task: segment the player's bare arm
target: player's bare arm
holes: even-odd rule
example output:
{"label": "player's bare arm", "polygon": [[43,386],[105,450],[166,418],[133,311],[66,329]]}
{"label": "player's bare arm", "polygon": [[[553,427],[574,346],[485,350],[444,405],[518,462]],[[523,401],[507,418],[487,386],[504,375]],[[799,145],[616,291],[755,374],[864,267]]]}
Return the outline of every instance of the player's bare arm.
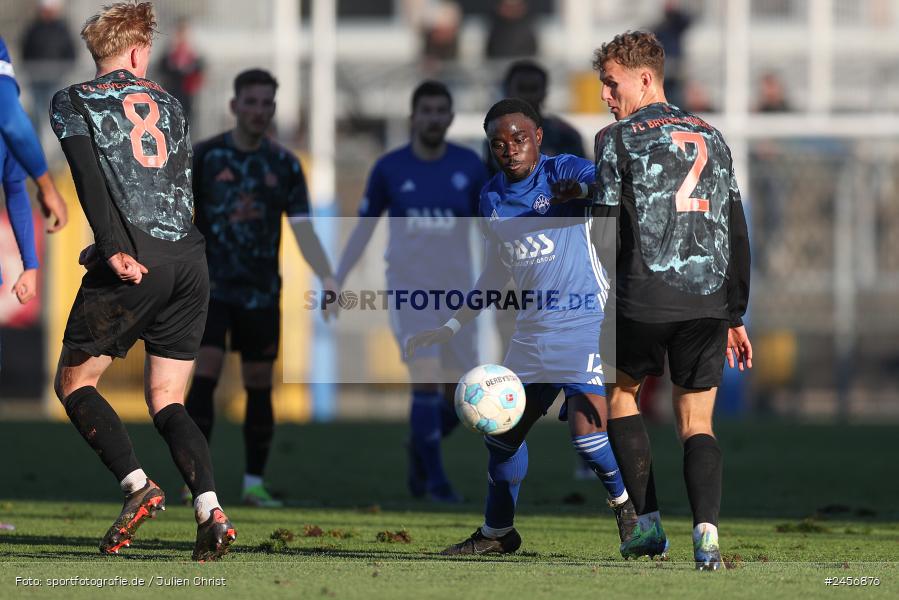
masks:
{"label": "player's bare arm", "polygon": [[43,215],[50,220],[46,229],[47,233],[55,233],[59,231],[67,224],[68,220],[67,207],[64,200],[58,191],[48,171],[35,180],[38,187],[38,191],[37,198],[40,204]]}
{"label": "player's bare arm", "polygon": [[[336,298],[340,287],[332,274],[331,266],[320,240],[309,217],[299,218],[290,217],[291,229],[303,256],[309,265],[322,282],[323,297]],[[326,321],[336,318],[339,311],[339,305],[335,301],[322,306],[323,317]]]}

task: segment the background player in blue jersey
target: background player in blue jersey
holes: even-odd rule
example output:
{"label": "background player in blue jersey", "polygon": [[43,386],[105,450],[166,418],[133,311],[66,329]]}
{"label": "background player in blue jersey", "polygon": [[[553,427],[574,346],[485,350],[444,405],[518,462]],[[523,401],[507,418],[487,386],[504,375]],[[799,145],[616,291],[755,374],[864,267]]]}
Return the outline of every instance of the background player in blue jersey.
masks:
{"label": "background player in blue jersey", "polygon": [[617,214],[620,244],[617,265],[617,325],[616,382],[610,386],[609,434],[640,520],[628,540],[622,542],[621,551],[626,558],[665,552],[668,542],[660,522],[652,471],[650,443],[636,401],[641,384],[647,375],[662,376],[666,353],[673,385],[673,402],[678,432],[684,448],[684,477],[693,515],[693,554],[699,570],[716,570],[721,564],[717,528],[721,497],[722,456],[712,429],[713,408],[726,354],[731,367],[751,368],[752,348],[742,321],[749,295],[749,244],[746,224],[729,149],[720,133],[701,119],[667,103],[663,89],[665,53],[653,33],[627,31],[597,50],[594,63],[603,84],[603,97],[617,121],[597,135],[596,203]]}
{"label": "background player in blue jersey", "polygon": [[[230,331],[231,349],[240,351],[243,383],[248,394],[243,430],[246,460],[242,496],[245,504],[268,507],[282,506],[282,502],[273,498],[263,485],[263,476],[274,433],[272,398],[272,375],[280,338],[280,289],[279,260],[282,218],[286,214],[304,257],[329,290],[334,288],[329,261],[312,226],[306,184],[298,159],[288,150],[267,137],[275,112],[276,79],[265,70],[253,69],[241,73],[234,79],[234,97],[230,104],[237,126],[197,145],[194,156],[193,183],[197,226],[205,237],[210,279],[210,299],[205,331],[185,408],[209,440],[214,420],[213,393],[221,373],[226,345],[226,334]],[[324,311],[326,319],[336,311]]]}
{"label": "background player in blue jersey", "polygon": [[4,138],[0,137],[0,178],[6,202],[6,208],[23,264],[23,271],[18,277],[11,290],[21,304],[25,304],[35,296],[37,287],[37,270],[39,265],[35,247],[34,232],[30,201],[25,185],[26,174],[7,148]]}
{"label": "background player in blue jersey", "polygon": [[68,219],[66,205],[56,188],[50,175],[44,155],[33,127],[19,101],[19,88],[8,50],[4,40],[0,36],[0,135],[5,143],[8,151],[34,180],[38,188],[38,199],[44,215],[53,219],[47,229],[48,233],[56,232],[64,227]]}
{"label": "background player in blue jersey", "polygon": [[184,396],[203,333],[210,286],[202,236],[193,224],[193,200],[190,177],[192,149],[180,103],[154,82],[145,78],[156,22],[151,3],[124,2],[107,6],[86,21],[81,34],[96,63],[96,78],[58,91],[52,101],[51,122],[69,164],[80,202],[94,234],[95,245],[81,254],[87,269],[67,320],[54,388],[75,428],[117,480],[125,497],[122,511],[100,542],[100,552],[110,554],[129,546],[137,527],[164,506],[165,494],[143,471],[121,419],[96,387],[114,358],[123,358],[138,339],[143,339],[146,352],[144,396],[155,426],[166,442],[176,467],[193,493],[197,534],[192,557],[198,561],[215,560],[227,552],[237,533],[218,503],[208,442],[183,407]]}
{"label": "background player in blue jersey", "polygon": [[[599,339],[609,285],[592,243],[589,200],[584,199],[556,205],[551,201],[560,181],[572,179],[585,186],[595,180],[594,166],[590,161],[569,155],[547,157],[539,152],[542,135],[539,116],[530,104],[519,99],[506,99],[492,106],[483,123],[493,153],[502,170],[481,191],[480,216],[487,240],[486,263],[475,290],[499,290],[512,278],[520,298],[516,327],[503,365],[517,373],[525,385],[527,404],[521,420],[510,432],[484,438],[489,454],[487,499],[484,524],[467,539],[444,550],[445,554],[511,553],[519,549],[522,540],[513,525],[517,496],[528,465],[528,451],[525,437],[536,421],[546,413],[562,389],[566,397],[559,417],[568,420],[573,447],[589,464],[605,486],[619,522],[620,537],[626,538],[636,519],[605,431],[606,422],[605,389],[599,351]],[[406,346],[410,355],[431,344],[445,343],[476,315],[475,307],[464,306],[444,326],[414,335]],[[526,291],[543,293],[544,303],[524,303]]]}
{"label": "background player in blue jersey", "polygon": [[[389,244],[386,255],[388,290],[419,290],[446,289],[448,281],[462,290],[470,286],[473,278],[469,245],[470,218],[477,214],[478,194],[486,179],[486,170],[475,152],[446,141],[446,133],[453,119],[452,99],[448,90],[441,82],[425,81],[412,94],[411,143],[381,157],[372,170],[359,212],[360,219],[349,240],[340,261],[336,280],[341,285],[361,255],[373,232],[378,219],[386,210],[389,215]],[[467,332],[445,345],[429,348],[407,363],[412,385],[411,429],[409,487],[414,497],[427,495],[435,501],[457,501],[456,496],[444,471],[439,442],[458,422],[452,407],[452,387],[444,382],[456,380],[465,370],[476,365],[475,330]],[[412,333],[440,325],[452,312],[444,307],[440,310],[398,310],[391,313],[391,324],[400,347]]]}

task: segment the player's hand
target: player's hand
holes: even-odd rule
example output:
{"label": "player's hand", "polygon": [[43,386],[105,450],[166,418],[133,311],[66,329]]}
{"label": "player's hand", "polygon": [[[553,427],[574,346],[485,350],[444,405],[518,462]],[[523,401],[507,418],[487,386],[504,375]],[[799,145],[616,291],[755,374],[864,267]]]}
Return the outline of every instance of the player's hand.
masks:
{"label": "player's hand", "polygon": [[124,253],[120,252],[107,259],[107,263],[120,280],[126,282],[136,285],[140,283],[144,274],[148,273],[148,269],[141,264],[132,257]]}
{"label": "player's hand", "polygon": [[37,198],[41,207],[42,212],[45,218],[50,218],[51,222],[46,229],[47,233],[54,233],[59,231],[67,224],[68,218],[66,204],[53,183],[48,172],[46,173],[37,180],[38,186],[38,191]]}
{"label": "player's hand", "polygon": [[100,256],[96,249],[95,244],[91,244],[83,249],[80,254],[78,260],[79,265],[84,266],[87,270],[91,270],[100,264]]}
{"label": "player's hand", "polygon": [[453,330],[446,326],[442,326],[438,328],[424,331],[416,334],[407,339],[404,350],[406,360],[412,359],[417,349],[437,344],[441,344],[450,340],[454,335]]}
{"label": "player's hand", "polygon": [[582,190],[580,181],[572,179],[563,179],[551,184],[551,190],[554,196],[549,200],[552,205],[562,204],[578,198],[582,197]]}
{"label": "player's hand", "polygon": [[729,328],[726,354],[728,363],[731,368],[738,367],[741,372],[747,368],[752,368],[752,346],[744,326]]}
{"label": "player's hand", "polygon": [[37,269],[27,269],[19,276],[12,288],[12,292],[16,297],[20,304],[25,304],[36,296],[37,286]]}
{"label": "player's hand", "polygon": [[[328,277],[323,280],[322,289],[322,298],[339,298],[340,291],[340,287],[333,277]],[[337,318],[340,308],[338,300],[325,304],[323,301],[322,308],[322,314],[323,318],[326,322]]]}

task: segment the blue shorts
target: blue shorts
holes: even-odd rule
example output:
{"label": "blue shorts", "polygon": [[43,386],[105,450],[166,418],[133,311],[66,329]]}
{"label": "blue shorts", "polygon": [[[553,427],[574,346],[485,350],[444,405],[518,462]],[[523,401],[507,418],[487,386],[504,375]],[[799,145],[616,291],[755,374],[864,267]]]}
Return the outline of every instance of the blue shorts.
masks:
{"label": "blue shorts", "polygon": [[503,364],[518,375],[524,384],[543,383],[556,385],[565,392],[566,398],[579,394],[606,395],[602,362],[599,353],[600,320],[590,322],[585,326],[547,332],[522,332],[517,330],[513,335]]}

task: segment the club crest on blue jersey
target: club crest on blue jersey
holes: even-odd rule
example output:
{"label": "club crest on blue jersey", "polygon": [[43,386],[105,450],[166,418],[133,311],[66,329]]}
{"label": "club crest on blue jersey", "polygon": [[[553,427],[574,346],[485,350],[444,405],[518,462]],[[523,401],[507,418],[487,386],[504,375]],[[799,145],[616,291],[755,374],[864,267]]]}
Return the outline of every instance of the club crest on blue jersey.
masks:
{"label": "club crest on blue jersey", "polygon": [[550,199],[544,194],[538,195],[533,204],[533,209],[537,212],[541,214],[546,214],[550,207]]}
{"label": "club crest on blue jersey", "polygon": [[453,174],[451,178],[451,182],[457,191],[462,191],[468,187],[469,183],[469,179],[462,171],[458,171]]}

